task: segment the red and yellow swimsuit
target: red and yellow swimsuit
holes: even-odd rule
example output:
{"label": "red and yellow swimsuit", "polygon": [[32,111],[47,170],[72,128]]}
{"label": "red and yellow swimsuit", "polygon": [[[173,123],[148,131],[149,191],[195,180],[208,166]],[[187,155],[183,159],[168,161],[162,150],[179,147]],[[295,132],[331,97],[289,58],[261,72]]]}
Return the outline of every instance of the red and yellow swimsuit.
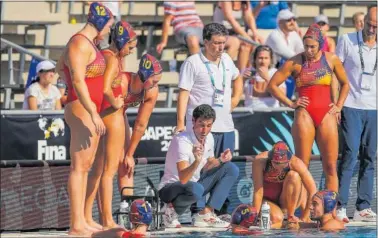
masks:
{"label": "red and yellow swimsuit", "polygon": [[302,53],[302,68],[299,74],[296,79],[296,89],[299,94],[299,97],[306,96],[309,100],[309,104],[306,108],[314,123],[315,127],[320,125],[324,117],[328,112],[330,108],[329,106],[331,103],[331,91],[332,71],[327,62],[326,57],[323,51],[320,60],[311,63],[305,60]]}
{"label": "red and yellow swimsuit", "polygon": [[133,76],[131,72],[124,72],[124,74],[128,83],[128,88],[127,93],[124,99],[124,108],[125,112],[129,107],[136,107],[144,101],[145,91],[143,88],[139,93],[135,93],[131,92],[131,81]]}
{"label": "red and yellow swimsuit", "polygon": [[[75,34],[71,39],[76,36],[80,36],[84,37],[92,44],[96,51],[96,58],[89,64],[88,64],[86,68],[85,81],[87,85],[91,100],[95,103],[97,112],[100,112],[101,106],[103,99],[103,86],[104,80],[103,76],[105,71],[106,65],[104,57],[91,40],[90,40],[85,36],[81,34]],[[67,65],[64,65],[64,69],[63,69],[66,79],[67,88],[68,92],[67,99],[67,103],[77,100],[78,98],[73,87],[72,82],[70,71]]]}
{"label": "red and yellow swimsuit", "polygon": [[[123,94],[122,89],[122,76],[123,72],[122,71],[122,66],[120,61],[118,66],[119,68],[118,75],[113,79],[111,87],[115,98]],[[104,97],[101,107],[101,111],[102,111],[112,106],[111,105]],[[107,49],[102,51],[103,54],[110,54],[114,55],[115,54],[111,51]]]}

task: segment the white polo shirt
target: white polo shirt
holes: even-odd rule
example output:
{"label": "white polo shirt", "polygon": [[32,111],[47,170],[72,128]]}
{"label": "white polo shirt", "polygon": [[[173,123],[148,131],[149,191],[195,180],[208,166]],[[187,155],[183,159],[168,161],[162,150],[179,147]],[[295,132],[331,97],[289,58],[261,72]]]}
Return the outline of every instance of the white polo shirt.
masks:
{"label": "white polo shirt", "polygon": [[[178,87],[182,89],[190,91],[189,101],[188,102],[186,116],[186,129],[192,129],[192,118],[193,110],[198,106],[202,104],[207,104],[212,106],[216,113],[216,119],[212,128],[212,132],[230,132],[234,130],[234,124],[232,118],[231,111],[232,81],[238,77],[239,71],[229,55],[225,53],[222,54],[220,63],[217,65],[211,62],[201,52],[187,58],[181,67]],[[215,106],[213,103],[214,94],[215,90],[212,84],[209,73],[205,64],[206,62],[210,62],[209,67],[214,79],[215,86],[218,90],[223,88],[223,71],[225,72],[224,102],[223,107]],[[223,69],[222,60],[225,67],[225,69]]]}
{"label": "white polo shirt", "polygon": [[293,31],[288,34],[287,41],[283,32],[278,28],[277,28],[270,33],[267,39],[265,44],[272,48],[273,52],[287,59],[288,59],[304,51],[304,48],[302,39],[296,31]]}
{"label": "white polo shirt", "polygon": [[[159,185],[158,190],[162,188],[167,184],[176,182],[180,181],[177,168],[177,163],[183,161],[187,161],[191,165],[195,159],[192,151],[194,145],[199,143],[193,131],[194,130],[187,130],[173,137],[166,156],[164,174]],[[210,132],[205,139],[205,144],[204,153],[201,161],[193,175],[190,181],[197,182],[200,177],[200,172],[207,162],[207,159],[214,157],[214,140],[213,136]]]}
{"label": "white polo shirt", "polygon": [[362,31],[359,31],[357,40],[357,32],[346,34],[340,37],[336,49],[336,53],[343,63],[350,85],[350,90],[347,98],[344,104],[346,107],[369,110],[377,110],[376,99],[377,72],[375,71],[374,75],[369,75],[363,74],[361,64],[358,41],[360,41],[362,45],[362,53],[365,69],[364,71],[368,73],[372,73],[377,57],[377,43],[373,48],[369,48],[363,41],[362,36]]}

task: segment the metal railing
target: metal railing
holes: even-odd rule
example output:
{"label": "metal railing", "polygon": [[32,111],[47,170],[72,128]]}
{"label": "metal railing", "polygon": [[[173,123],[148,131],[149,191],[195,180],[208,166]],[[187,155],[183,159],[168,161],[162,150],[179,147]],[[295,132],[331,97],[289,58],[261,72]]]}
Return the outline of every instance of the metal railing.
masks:
{"label": "metal railing", "polygon": [[18,85],[19,84],[23,81],[22,74],[24,72],[25,60],[25,55],[29,55],[39,60],[48,60],[54,63],[55,64],[56,62],[47,58],[37,54],[21,46],[11,42],[3,38],[1,38],[1,43],[3,46],[3,43],[8,50],[8,62],[9,80],[9,84],[13,85],[15,84],[13,72],[14,74],[13,60],[12,56],[13,50],[16,50],[19,54],[20,52],[20,62],[19,75],[17,81]]}
{"label": "metal railing", "polygon": [[[54,63],[55,64],[56,62],[47,58],[37,54],[21,46],[11,42],[3,38],[0,38],[2,47],[5,46],[5,49],[7,49],[8,59],[8,68],[9,80],[6,85],[2,85],[2,89],[3,87],[5,91],[4,104],[4,108],[11,108],[11,103],[12,87],[10,86],[14,85],[14,86],[23,84],[24,80],[23,77],[23,73],[25,70],[25,55],[29,55],[39,60],[48,60]],[[19,74],[15,82],[14,76],[14,72],[15,70],[14,65],[13,54],[13,50],[17,51],[20,55],[20,60],[19,58],[20,65],[18,70]]]}

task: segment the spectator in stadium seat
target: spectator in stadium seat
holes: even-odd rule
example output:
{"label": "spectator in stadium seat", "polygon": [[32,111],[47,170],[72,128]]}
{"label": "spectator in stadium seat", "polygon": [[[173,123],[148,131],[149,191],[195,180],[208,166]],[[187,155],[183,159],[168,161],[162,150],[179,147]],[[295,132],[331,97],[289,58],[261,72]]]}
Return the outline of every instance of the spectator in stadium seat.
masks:
{"label": "spectator in stadium seat", "polygon": [[294,56],[299,53],[303,52],[304,50],[302,39],[296,30],[297,27],[296,22],[296,17],[290,10],[286,9],[280,11],[277,17],[278,27],[273,31],[269,35],[266,41],[266,45],[272,48],[273,52],[275,52],[279,57],[283,57],[284,59],[288,59]]}
{"label": "spectator in stadium seat", "polygon": [[361,30],[364,28],[364,18],[365,14],[362,12],[357,12],[353,15],[352,20],[353,24],[356,30],[356,31],[360,31]]}
{"label": "spectator in stadium seat", "polygon": [[88,172],[92,166],[99,141],[101,136],[105,134],[105,127],[100,115],[100,111],[103,98],[103,76],[106,66],[105,59],[94,43],[103,40],[105,36],[109,33],[114,20],[111,11],[101,4],[94,2],[90,6],[86,24],[78,33],[72,36],[63,52],[60,58],[57,66],[60,77],[67,83],[68,89],[68,96],[67,103],[65,107],[65,119],[70,129],[70,157],[71,161],[70,170],[70,174],[68,180],[68,190],[70,206],[70,229],[68,234],[72,236],[89,236],[94,232],[100,229],[91,226],[86,222],[84,214],[85,192],[87,188]]}
{"label": "spectator in stadium seat", "polygon": [[61,102],[61,95],[57,87],[51,83],[54,78],[55,72],[55,65],[51,62],[46,60],[39,63],[36,67],[37,76],[36,78],[27,89],[25,92],[23,107],[24,110],[58,110],[62,109]]}
{"label": "spectator in stadium seat", "polygon": [[377,106],[376,102],[377,98],[377,6],[369,8],[368,12],[364,20],[364,28],[360,31],[342,35],[337,46],[336,53],[340,58],[344,66],[347,70],[348,79],[350,80],[351,89],[347,98],[341,114],[341,127],[345,141],[341,160],[338,170],[340,195],[339,198],[339,208],[336,215],[341,219],[347,222],[346,210],[354,168],[358,160],[360,161],[357,188],[357,200],[355,204],[354,221],[367,221],[376,222],[376,213],[371,210],[371,202],[373,199],[374,173],[375,166],[374,164],[377,160]]}
{"label": "spectator in stadium seat", "polygon": [[[294,140],[295,150],[295,155],[301,159],[308,167],[310,162],[313,144],[316,141],[320,151],[320,155],[322,159],[322,164],[326,180],[325,187],[333,191],[338,191],[337,165],[339,140],[337,122],[337,114],[339,114],[342,108],[349,91],[349,82],[344,68],[339,58],[334,54],[322,51],[323,38],[320,27],[316,24],[312,24],[308,29],[304,37],[305,51],[289,59],[274,75],[268,85],[268,91],[282,103],[294,109],[295,109],[295,116],[291,131]],[[295,83],[299,98],[295,101],[290,100],[278,87],[282,84],[289,75],[295,75]],[[336,104],[333,104],[331,100],[331,82],[333,72],[341,85],[340,95]]]}
{"label": "spectator in stadium seat", "polygon": [[[195,202],[198,209],[192,217],[193,225],[197,227],[211,227],[226,228],[230,225],[215,215],[214,210],[220,210],[236,180],[239,174],[239,169],[235,164],[231,162],[232,156],[230,149],[223,150],[219,157],[215,156],[214,149],[214,139],[211,131],[213,124],[216,119],[216,112],[209,104],[203,104],[198,106],[193,110],[192,125],[188,130],[174,136],[167,151],[164,174],[159,185],[159,195],[162,201],[166,204],[163,219],[165,227],[176,228],[182,227],[177,216],[182,214]],[[210,193],[210,197],[206,203],[206,195]]]}
{"label": "spectator in stadium seat", "polygon": [[228,32],[225,26],[217,23],[210,23],[204,27],[204,50],[198,54],[192,55],[185,60],[181,68],[178,87],[180,88],[177,105],[177,125],[174,133],[180,132],[185,130],[185,125],[187,130],[191,130],[192,126],[192,116],[194,108],[201,104],[206,103],[213,106],[217,114],[217,118],[212,127],[212,131],[215,141],[215,156],[219,157],[221,153],[228,148],[233,152],[235,141],[234,126],[231,111],[238,105],[243,89],[243,84],[242,77],[229,55],[224,52]]}
{"label": "spectator in stadium seat", "polygon": [[251,3],[253,10],[253,14],[256,19],[256,23],[257,29],[276,29],[277,27],[277,18],[279,11],[286,9],[288,9],[288,5],[286,1],[251,1]]}
{"label": "spectator in stadium seat", "polygon": [[[243,41],[242,42],[235,36],[239,35],[241,36],[259,43],[263,43],[262,37],[258,34],[256,26],[255,19],[253,15],[251,6],[249,1],[227,1],[223,2],[218,2],[215,8],[213,20],[214,22],[225,25],[229,31],[230,35],[228,38],[226,45],[226,48],[228,48],[228,52],[233,60],[236,56],[237,50],[239,50],[238,57],[238,67],[240,71],[246,68],[248,64],[249,56],[253,48],[253,46]],[[252,32],[252,37],[248,34],[246,30],[242,27],[236,18],[242,14],[245,23]]]}
{"label": "spectator in stadium seat", "polygon": [[[270,33],[266,41],[266,45],[272,48],[273,52],[278,56],[279,64],[282,65],[284,64],[286,60],[294,56],[299,53],[303,52],[304,50],[302,39],[300,35],[298,34],[297,29],[296,17],[289,9],[285,9],[280,11],[277,17],[278,27]],[[285,80],[286,88],[286,93],[287,97],[292,98],[294,91],[295,86],[294,85],[295,80],[290,76]]]}
{"label": "spectator in stadium seat", "polygon": [[[245,70],[244,77],[246,79],[244,85],[244,92],[245,96],[244,105],[247,107],[252,107],[253,109],[270,108],[276,108],[280,106],[278,100],[271,96],[267,90],[267,86],[271,78],[277,70],[274,66],[273,53],[272,49],[268,46],[264,45],[261,45],[256,48],[251,56],[252,67]],[[286,87],[285,83],[280,84],[280,88],[286,95]]]}
{"label": "spectator in stadium seat", "polygon": [[172,24],[176,41],[180,44],[186,45],[188,47],[190,55],[198,53],[200,50],[200,44],[203,44],[202,38],[203,24],[201,20],[196,11],[195,3],[191,1],[185,1],[181,2],[164,2],[164,16],[162,34],[161,42],[158,44],[156,50],[160,55],[168,43],[168,38],[169,26]]}
{"label": "spectator in stadium seat", "polygon": [[322,14],[317,16],[314,19],[314,23],[318,24],[320,27],[321,28],[324,39],[324,42],[322,50],[326,52],[329,52],[334,53],[336,48],[336,44],[333,38],[326,35],[330,28],[328,17]]}

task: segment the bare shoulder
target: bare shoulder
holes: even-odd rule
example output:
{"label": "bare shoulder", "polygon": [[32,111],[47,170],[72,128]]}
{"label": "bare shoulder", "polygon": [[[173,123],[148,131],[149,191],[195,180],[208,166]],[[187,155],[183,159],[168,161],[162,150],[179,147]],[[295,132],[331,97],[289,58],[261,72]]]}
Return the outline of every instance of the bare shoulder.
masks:
{"label": "bare shoulder", "polygon": [[303,161],[301,159],[294,155],[292,155],[292,158],[290,160],[290,168],[295,170],[300,169],[302,165],[304,165]]}
{"label": "bare shoulder", "polygon": [[257,155],[256,155],[252,161],[253,162],[253,166],[262,166],[264,167],[268,159],[268,151],[266,151],[261,153]]}
{"label": "bare shoulder", "polygon": [[332,44],[335,44],[335,40],[331,37],[327,37],[328,42]]}
{"label": "bare shoulder", "polygon": [[109,50],[105,50],[107,51],[101,51],[101,52],[104,57],[107,64],[110,63],[118,65],[118,59],[114,53],[113,55],[113,52]]}
{"label": "bare shoulder", "polygon": [[299,66],[300,67],[301,67],[303,59],[302,60],[303,56],[302,58],[302,53],[300,53],[292,57],[285,62],[286,67],[290,68],[294,71],[297,71]]}
{"label": "bare shoulder", "polygon": [[325,56],[328,63],[332,69],[336,66],[342,65],[341,64],[341,62],[339,58],[336,54],[329,52],[325,52]]}
{"label": "bare shoulder", "polygon": [[68,49],[73,50],[77,50],[82,52],[86,52],[91,50],[91,48],[93,48],[92,44],[90,43],[88,39],[87,40],[84,36],[78,35],[76,35],[70,40],[67,46]]}
{"label": "bare shoulder", "polygon": [[302,53],[299,53],[291,58],[285,62],[286,67],[292,72],[292,76],[296,77],[295,76],[301,71],[301,68],[303,63],[303,59]]}
{"label": "bare shoulder", "polygon": [[325,56],[327,60],[333,62],[335,60],[339,60],[338,56],[334,53],[330,52],[324,52]]}

